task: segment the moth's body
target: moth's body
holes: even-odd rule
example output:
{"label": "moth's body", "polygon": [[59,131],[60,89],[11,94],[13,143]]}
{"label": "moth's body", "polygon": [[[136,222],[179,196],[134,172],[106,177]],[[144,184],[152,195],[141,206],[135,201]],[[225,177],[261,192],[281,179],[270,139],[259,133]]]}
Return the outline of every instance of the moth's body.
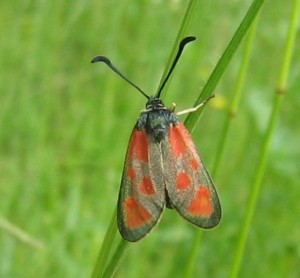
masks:
{"label": "moth's body", "polygon": [[160,99],[153,97],[146,103],[146,110],[142,111],[133,131],[130,140],[125,162],[118,202],[118,226],[122,236],[128,241],[137,241],[151,230],[159,220],[164,207],[174,208],[187,220],[195,225],[205,228],[210,228],[218,224],[221,216],[220,205],[212,182],[199,156],[188,132],[173,110],[167,109]]}
{"label": "moth's body", "polygon": [[[125,240],[136,241],[147,235],[159,220],[165,206],[176,209],[184,219],[199,227],[206,228],[212,228],[219,223],[221,216],[221,209],[218,197],[212,181],[197,152],[196,148],[188,131],[172,109],[167,109],[159,97],[161,93],[183,51],[185,45],[197,38],[191,36],[185,38],[180,42],[177,54],[170,68],[155,97],[150,97],[120,72],[106,56],[96,56],[91,62],[104,62],[114,71],[148,99],[145,110],[143,110],[132,132],[126,156],[119,194],[117,220],[120,233]],[[181,112],[180,114],[195,112],[203,103],[195,107]]]}
{"label": "moth's body", "polygon": [[[159,170],[162,176],[164,175],[163,166],[162,152],[161,145],[161,141],[165,140],[169,133],[169,127],[179,123],[179,119],[171,110],[166,108],[162,101],[158,98],[154,97],[150,97],[146,105],[146,110],[142,111],[140,116],[135,126],[136,129],[140,131],[145,131],[149,137],[150,143],[157,144],[160,151],[160,155],[154,160],[160,161],[160,165]],[[171,205],[167,190],[165,192],[166,205],[168,208],[172,208],[172,203]]]}
{"label": "moth's body", "polygon": [[179,121],[178,117],[171,111],[165,107],[161,100],[152,96],[146,104],[146,110],[141,112],[141,114],[136,124],[135,128],[138,130],[144,130],[147,134],[151,140],[151,142],[158,143],[165,139],[168,133],[170,126],[177,124]]}

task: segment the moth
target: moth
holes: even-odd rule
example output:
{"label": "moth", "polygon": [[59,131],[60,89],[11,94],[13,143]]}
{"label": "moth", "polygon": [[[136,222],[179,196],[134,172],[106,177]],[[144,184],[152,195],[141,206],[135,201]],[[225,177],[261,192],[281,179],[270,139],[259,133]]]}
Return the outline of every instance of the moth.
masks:
{"label": "moth", "polygon": [[98,56],[92,59],[92,63],[103,62],[120,76],[144,95],[147,99],[146,108],[141,113],[132,131],[125,160],[118,200],[117,217],[118,228],[121,235],[125,240],[132,242],[138,241],[149,233],[158,222],[165,207],[176,210],[184,219],[196,226],[207,229],[214,227],[221,221],[221,208],[218,196],[212,180],[200,157],[195,145],[188,130],[177,116],[195,111],[204,105],[206,101],[193,108],[175,113],[175,105],[167,109],[160,97],[162,91],[177,63],[186,44],[197,39],[193,37],[186,37],[180,42],[177,54],[164,81],[155,96],[150,96],[123,75],[111,62],[106,56]]}

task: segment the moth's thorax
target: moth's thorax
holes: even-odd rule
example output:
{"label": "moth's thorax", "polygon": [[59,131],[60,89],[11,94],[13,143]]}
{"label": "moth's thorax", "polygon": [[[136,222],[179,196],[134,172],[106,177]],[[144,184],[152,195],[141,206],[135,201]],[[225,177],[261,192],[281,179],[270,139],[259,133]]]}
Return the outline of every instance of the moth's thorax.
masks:
{"label": "moth's thorax", "polygon": [[155,142],[159,142],[165,138],[168,135],[170,126],[179,122],[179,120],[175,114],[170,110],[165,107],[163,103],[159,98],[154,97],[150,98],[146,105],[146,110],[142,112],[135,127],[139,130],[145,130],[149,136],[151,140]]}

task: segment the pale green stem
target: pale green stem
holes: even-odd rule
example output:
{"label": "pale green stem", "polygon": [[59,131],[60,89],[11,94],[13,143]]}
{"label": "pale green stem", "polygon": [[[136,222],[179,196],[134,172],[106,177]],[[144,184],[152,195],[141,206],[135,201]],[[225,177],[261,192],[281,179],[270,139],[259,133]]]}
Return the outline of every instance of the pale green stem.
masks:
{"label": "pale green stem", "polygon": [[256,205],[260,191],[263,177],[265,170],[271,141],[279,114],[283,98],[286,91],[288,77],[291,61],[294,46],[300,7],[300,0],[294,0],[291,18],[284,52],[283,61],[279,77],[279,81],[275,93],[275,97],[272,111],[264,139],[260,158],[257,167],[256,176],[252,186],[245,218],[240,232],[235,255],[230,274],[230,278],[234,278],[238,277],[239,272],[241,265],[250,228]]}

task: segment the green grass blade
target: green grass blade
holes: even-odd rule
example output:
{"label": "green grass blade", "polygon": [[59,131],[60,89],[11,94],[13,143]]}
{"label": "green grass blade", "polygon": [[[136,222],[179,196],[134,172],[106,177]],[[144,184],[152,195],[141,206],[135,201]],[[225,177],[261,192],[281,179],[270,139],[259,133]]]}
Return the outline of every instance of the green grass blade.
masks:
{"label": "green grass blade", "polygon": [[[199,97],[195,105],[201,102],[201,95],[207,96],[211,95],[218,82],[230,61],[233,55],[236,51],[246,33],[255,17],[258,13],[264,1],[256,1],[258,4],[254,1],[249,9],[231,41],[223,54],[220,59],[207,82],[199,96]],[[244,63],[242,66],[243,71],[240,72],[240,74],[237,85],[232,102],[231,101],[232,105],[230,111],[235,111],[239,102],[240,97],[241,87],[244,81],[244,74],[246,70],[249,59],[250,52],[252,43],[253,43],[254,31],[253,31],[249,38],[247,45],[249,45],[245,51]],[[199,243],[201,242],[202,232],[200,229],[195,235],[192,246],[193,246],[188,262],[185,272],[185,277],[193,277],[193,271],[195,267],[196,263],[197,255],[199,248]],[[192,113],[187,117],[185,124],[191,131],[194,128],[201,114],[199,113],[193,119],[188,119],[198,112]],[[213,178],[219,163],[222,157],[217,155],[216,160],[213,171]],[[229,122],[224,125],[223,134],[226,138],[229,130]],[[225,137],[221,136],[222,138],[221,142],[219,145],[219,151],[224,149],[225,147],[223,139]],[[253,27],[252,30],[256,30]]]}
{"label": "green grass blade", "polygon": [[[241,42],[251,25],[251,24],[261,8],[265,0],[254,0],[252,3],[245,16],[234,35],[217,64],[200,94],[196,102],[195,101],[195,106],[205,99],[212,95],[215,88],[228,65],[233,55],[236,51]],[[200,116],[202,112],[202,108],[197,111],[189,114],[186,119],[185,124],[187,128],[191,131],[193,130],[199,120]]]}
{"label": "green grass blade", "polygon": [[248,34],[247,38],[240,68],[238,72],[237,81],[233,91],[233,95],[230,104],[227,117],[225,121],[223,129],[221,133],[220,139],[216,153],[215,161],[214,162],[211,173],[215,180],[217,179],[218,170],[219,170],[223,155],[226,148],[226,144],[228,137],[231,125],[232,125],[232,120],[235,118],[240,101],[243,89],[245,83],[245,79],[248,68],[250,58],[257,27],[258,17],[257,17],[254,22]]}
{"label": "green grass blade", "polygon": [[[174,43],[173,48],[171,52],[166,66],[160,81],[160,83],[157,90],[159,89],[165,78],[169,70],[177,52],[179,43],[183,37],[184,38],[187,34],[187,31],[189,28],[199,2],[199,0],[190,0],[185,14],[182,22],[177,36]],[[166,94],[168,85],[169,84],[172,77],[171,75],[169,82],[166,85],[164,89],[161,94],[162,99],[165,94]]]}
{"label": "green grass blade", "polygon": [[116,219],[117,209],[115,208],[114,212],[112,217],[107,231],[100,249],[94,269],[91,277],[93,278],[100,277],[101,274],[104,270],[112,248],[113,241],[114,241],[117,230]]}
{"label": "green grass blade", "polygon": [[203,232],[200,230],[194,232],[196,233],[193,240],[192,249],[190,252],[190,254],[189,258],[187,262],[186,268],[184,273],[186,274],[184,276],[185,278],[194,277],[194,271],[197,258],[198,250],[199,252],[199,247],[201,243],[202,235],[203,237]]}
{"label": "green grass blade", "polygon": [[124,250],[125,252],[127,245],[128,247],[128,242],[122,239],[119,244],[107,267],[101,276],[101,277],[106,278],[113,277],[115,274],[124,255]]}
{"label": "green grass blade", "polygon": [[[229,110],[227,119],[224,125],[224,127],[220,137],[221,138],[217,152],[215,162],[212,169],[212,175],[215,180],[226,145],[226,140],[228,136],[233,117],[236,113],[242,91],[243,86],[245,79],[245,75],[248,67],[250,55],[255,35],[257,24],[257,20],[255,20],[255,24],[252,27],[248,36],[241,66],[234,91],[233,96]],[[196,260],[201,240],[203,233],[202,231],[198,231],[195,235],[193,246],[188,264],[186,273],[185,277],[192,277],[194,268],[195,268]]]}
{"label": "green grass blade", "polygon": [[45,244],[41,241],[33,237],[18,227],[11,223],[1,215],[0,216],[0,230],[1,230],[9,234],[17,239],[21,242],[33,248],[39,249],[43,249],[45,248]]}
{"label": "green grass blade", "polygon": [[264,139],[260,158],[257,167],[256,177],[255,178],[252,186],[245,218],[239,236],[239,238],[235,255],[231,270],[230,277],[234,278],[238,277],[239,272],[250,228],[261,187],[262,179],[263,178],[267,162],[268,154],[272,137],[274,133],[275,126],[277,122],[284,94],[286,92],[287,82],[295,40],[300,8],[300,0],[295,0],[293,6],[290,24],[285,47],[283,61],[279,78],[279,82],[276,89],[274,102],[272,111],[266,133]]}

